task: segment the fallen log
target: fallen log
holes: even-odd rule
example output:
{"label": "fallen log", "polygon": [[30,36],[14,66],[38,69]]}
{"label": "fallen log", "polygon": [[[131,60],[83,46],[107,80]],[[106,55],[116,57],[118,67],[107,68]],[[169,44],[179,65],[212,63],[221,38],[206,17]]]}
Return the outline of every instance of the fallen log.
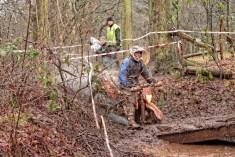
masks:
{"label": "fallen log", "polygon": [[128,125],[128,121],[127,118],[126,118],[122,116],[120,116],[116,114],[111,112],[111,113],[108,114],[108,117],[113,120],[113,121],[126,126]]}
{"label": "fallen log", "polygon": [[161,131],[155,133],[155,135],[161,139],[163,139],[173,143],[189,143],[206,141],[213,140],[225,140],[231,142],[235,142],[234,140],[235,136],[235,117],[232,113],[231,115],[220,116],[208,117],[198,117],[192,118],[192,117],[185,119],[180,120],[167,123],[157,124],[156,123],[156,127]]}
{"label": "fallen log", "polygon": [[183,64],[185,65],[183,66],[203,66],[203,63],[197,62],[198,61],[189,60],[185,59]]}
{"label": "fallen log", "polygon": [[[205,55],[209,54],[208,50],[207,52],[201,52],[190,54],[185,55],[183,56],[184,58],[185,59],[197,56]],[[217,51],[215,52],[219,52],[221,51]]]}
{"label": "fallen log", "polygon": [[206,48],[206,49],[214,51],[214,47],[213,46],[206,43],[204,43],[199,39],[191,36],[183,32],[179,32],[181,31],[173,33],[171,34],[174,36],[178,36],[183,39],[184,39],[189,42],[192,42],[190,43],[194,44],[199,47]]}
{"label": "fallen log", "polygon": [[209,76],[211,74],[215,77],[221,77],[227,79],[231,79],[233,75],[231,71],[229,70],[222,70],[222,72],[219,68],[215,67],[210,67],[204,68],[192,66],[187,66],[185,70],[185,73],[191,75],[195,75],[199,72],[200,73],[204,76]]}

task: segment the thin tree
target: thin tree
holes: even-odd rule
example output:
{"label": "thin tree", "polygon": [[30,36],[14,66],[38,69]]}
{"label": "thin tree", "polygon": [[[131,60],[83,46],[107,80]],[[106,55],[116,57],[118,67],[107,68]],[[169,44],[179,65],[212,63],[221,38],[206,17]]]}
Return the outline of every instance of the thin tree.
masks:
{"label": "thin tree", "polygon": [[[122,23],[121,27],[122,37],[124,39],[132,39],[132,0],[122,0]],[[132,43],[132,41],[130,40],[124,40],[122,43],[122,45],[123,49],[127,49],[131,47]]]}
{"label": "thin tree", "polygon": [[230,15],[230,0],[227,0],[226,3],[227,7],[226,14],[227,14],[226,18],[227,22],[226,20],[227,24],[227,31],[230,31],[230,17],[229,19]]}
{"label": "thin tree", "polygon": [[35,40],[44,44],[47,43],[48,39],[48,0],[36,0],[36,31],[37,29],[35,36]]}

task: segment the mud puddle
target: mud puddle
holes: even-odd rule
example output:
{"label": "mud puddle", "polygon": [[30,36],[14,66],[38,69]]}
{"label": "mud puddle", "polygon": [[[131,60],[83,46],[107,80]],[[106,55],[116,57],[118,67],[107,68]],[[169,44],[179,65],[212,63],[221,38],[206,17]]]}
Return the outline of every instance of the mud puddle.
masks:
{"label": "mud puddle", "polygon": [[158,157],[235,157],[235,145],[229,145],[231,144],[226,145],[222,145],[216,144],[217,145],[209,144],[208,143],[204,145],[202,144],[179,144],[171,143],[162,146],[144,150],[145,151],[147,152],[148,151],[152,153]]}

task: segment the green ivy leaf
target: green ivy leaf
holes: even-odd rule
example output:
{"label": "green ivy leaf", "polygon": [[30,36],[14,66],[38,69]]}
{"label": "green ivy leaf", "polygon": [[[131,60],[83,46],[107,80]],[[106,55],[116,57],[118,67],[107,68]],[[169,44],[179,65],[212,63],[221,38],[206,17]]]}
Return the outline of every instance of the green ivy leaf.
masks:
{"label": "green ivy leaf", "polygon": [[21,55],[19,53],[17,56],[17,62],[21,63],[23,60]]}
{"label": "green ivy leaf", "polygon": [[26,51],[28,52],[26,53],[29,57],[34,58],[38,56],[39,54],[40,53],[34,50],[28,50],[30,51]]}
{"label": "green ivy leaf", "polygon": [[0,49],[0,56],[6,56],[7,54],[5,50],[4,49]]}
{"label": "green ivy leaf", "polygon": [[56,111],[56,110],[61,108],[59,104],[51,102],[50,104],[50,108],[52,111]]}
{"label": "green ivy leaf", "polygon": [[13,42],[14,43],[18,43],[23,42],[23,38],[22,37],[18,37],[14,39]]}
{"label": "green ivy leaf", "polygon": [[178,71],[176,71],[175,74],[175,79],[179,79],[181,75],[182,74]]}
{"label": "green ivy leaf", "polygon": [[228,82],[227,80],[224,84],[224,87],[228,87],[230,84],[229,80]]}
{"label": "green ivy leaf", "polygon": [[89,68],[91,67],[86,67],[83,69],[84,73],[89,73],[91,69]]}
{"label": "green ivy leaf", "polygon": [[47,69],[47,64],[44,62],[42,62],[41,65],[42,65],[42,69],[46,71]]}
{"label": "green ivy leaf", "polygon": [[193,0],[188,0],[188,3],[191,4],[192,4]]}
{"label": "green ivy leaf", "polygon": [[210,71],[209,73],[209,79],[212,80],[214,79],[213,75]]}
{"label": "green ivy leaf", "polygon": [[230,16],[231,21],[235,21],[235,16]]}
{"label": "green ivy leaf", "polygon": [[43,80],[43,76],[40,75],[40,73],[37,73],[37,79],[41,81]]}
{"label": "green ivy leaf", "polygon": [[52,100],[56,98],[57,97],[57,93],[55,91],[51,91],[49,94],[50,101],[51,100]]}
{"label": "green ivy leaf", "polygon": [[220,2],[220,4],[219,2],[217,7],[219,8],[217,9],[224,10],[225,9],[225,5],[224,4]]}

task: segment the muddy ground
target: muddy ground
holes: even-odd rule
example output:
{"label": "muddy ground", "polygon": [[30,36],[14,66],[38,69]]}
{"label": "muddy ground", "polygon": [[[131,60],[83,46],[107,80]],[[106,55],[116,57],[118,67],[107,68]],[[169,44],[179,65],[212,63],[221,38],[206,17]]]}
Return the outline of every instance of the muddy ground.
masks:
{"label": "muddy ground", "polygon": [[[16,142],[12,136],[15,130],[12,130],[12,123],[5,118],[12,116],[7,114],[7,109],[1,109],[1,115],[6,115],[0,118],[0,156],[9,156],[13,152],[19,156],[65,156],[88,157],[106,157],[110,156],[106,143],[100,116],[104,115],[106,125],[111,148],[115,157],[143,157],[152,156],[157,157],[158,155],[149,150],[165,144],[169,142],[159,139],[155,134],[162,131],[154,124],[144,126],[144,129],[138,131],[128,130],[127,127],[113,122],[98,108],[97,113],[101,129],[97,129],[95,123],[91,103],[79,98],[70,110],[59,109],[55,111],[51,111],[45,101],[41,101],[39,105],[25,106],[22,114],[22,118],[18,127],[16,137],[18,140]],[[176,123],[186,119],[191,119],[201,117],[227,116],[234,114],[235,106],[235,79],[223,80],[215,78],[212,80],[206,77],[200,78],[193,76],[182,76],[179,78],[174,75],[168,75],[164,76],[154,76],[164,82],[164,87],[160,90],[155,90],[155,97],[154,102],[158,104],[166,117],[161,124]]]}

